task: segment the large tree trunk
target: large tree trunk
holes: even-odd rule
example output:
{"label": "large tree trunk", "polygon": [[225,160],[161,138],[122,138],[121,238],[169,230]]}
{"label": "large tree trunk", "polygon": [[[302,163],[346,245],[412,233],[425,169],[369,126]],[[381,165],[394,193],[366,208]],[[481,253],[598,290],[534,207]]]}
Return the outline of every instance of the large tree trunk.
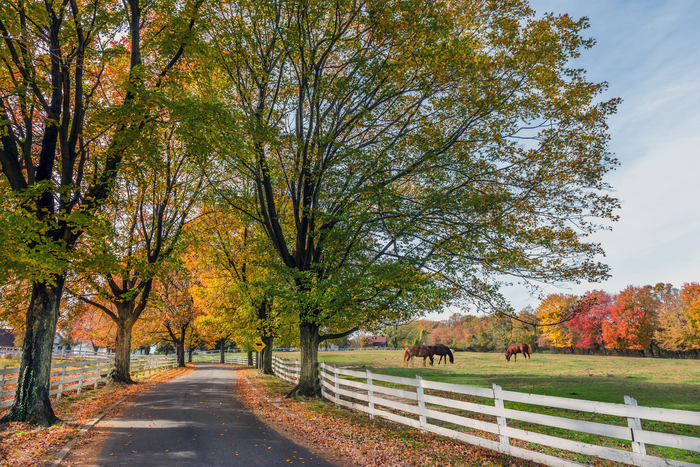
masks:
{"label": "large tree trunk", "polygon": [[274,373],[272,367],[272,350],[274,341],[274,337],[270,336],[268,337],[263,337],[262,340],[265,345],[261,355],[262,361],[262,365],[259,372],[261,374],[273,375]]}
{"label": "large tree trunk", "polygon": [[183,368],[186,367],[185,362],[185,347],[186,331],[189,324],[182,325],[179,331],[179,339],[175,334],[169,323],[166,323],[166,328],[172,340],[175,347],[178,366]]}
{"label": "large tree trunk", "polygon": [[314,397],[321,397],[321,391],[317,372],[318,352],[318,346],[320,342],[319,327],[317,324],[300,322],[299,326],[300,332],[301,368],[301,372],[299,382],[287,395],[287,397],[297,396]]}
{"label": "large tree trunk", "polygon": [[254,365],[253,360],[253,353],[252,351],[248,351],[247,353],[248,359],[248,364],[249,366],[253,366]]}
{"label": "large tree trunk", "polygon": [[130,320],[120,320],[117,323],[117,333],[115,353],[115,360],[114,367],[111,378],[112,382],[119,383],[132,384],[136,383],[131,379],[130,372],[131,348],[131,334],[134,322]]}
{"label": "large tree trunk", "polygon": [[[185,349],[184,342],[180,341],[180,342],[177,343],[177,355],[178,367],[186,367],[185,360]],[[184,337],[183,340],[184,341]]]}
{"label": "large tree trunk", "polygon": [[54,413],[49,398],[51,361],[53,345],[64,281],[64,277],[57,277],[55,285],[51,286],[41,282],[33,284],[31,301],[26,316],[26,330],[23,345],[19,376],[15,391],[15,398],[8,412],[0,421],[2,423],[14,421],[35,423],[44,426],[51,426],[59,420]]}
{"label": "large tree trunk", "polygon": [[222,364],[225,363],[225,346],[227,339],[223,338],[219,340],[220,344],[220,362],[218,362]]}

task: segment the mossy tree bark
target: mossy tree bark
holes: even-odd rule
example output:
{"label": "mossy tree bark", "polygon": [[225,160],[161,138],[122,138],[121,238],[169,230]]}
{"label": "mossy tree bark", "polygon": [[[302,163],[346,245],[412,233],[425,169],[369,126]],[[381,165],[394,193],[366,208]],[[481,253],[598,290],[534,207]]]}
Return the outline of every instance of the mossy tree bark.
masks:
{"label": "mossy tree bark", "polygon": [[59,306],[62,294],[64,278],[56,278],[56,283],[52,285],[41,283],[33,283],[31,300],[26,319],[26,330],[23,346],[20,370],[13,403],[8,412],[0,421],[2,423],[14,421],[35,423],[44,426],[51,426],[59,420],[54,413],[49,398],[51,362],[53,343],[59,311]]}

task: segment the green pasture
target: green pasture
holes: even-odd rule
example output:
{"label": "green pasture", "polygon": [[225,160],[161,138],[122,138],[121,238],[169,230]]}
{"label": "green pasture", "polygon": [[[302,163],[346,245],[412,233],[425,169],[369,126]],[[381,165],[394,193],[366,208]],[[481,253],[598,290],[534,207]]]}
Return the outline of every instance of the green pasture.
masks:
{"label": "green pasture", "polygon": [[[367,369],[389,375],[412,377],[419,373],[424,379],[435,381],[490,388],[494,382],[506,390],[624,404],[623,395],[629,395],[637,399],[640,405],[700,411],[700,361],[688,359],[671,359],[573,355],[535,353],[529,361],[519,355],[516,361],[507,362],[502,353],[458,352],[454,354],[454,364],[438,365],[436,357],[434,366],[422,367],[422,358],[415,359],[413,366],[401,367],[402,351],[385,350],[339,351],[319,352],[319,360],[332,365],[349,366],[355,369]],[[274,354],[282,358],[299,359],[299,352],[280,352]]]}
{"label": "green pasture", "polygon": [[16,359],[0,359],[0,369],[5,368],[10,368],[19,367],[20,365],[20,360]]}
{"label": "green pasture", "polygon": [[[645,406],[700,411],[700,361],[602,356],[591,356],[535,353],[529,361],[520,357],[507,363],[502,353],[459,352],[454,354],[454,364],[445,364],[423,367],[421,358],[415,360],[413,366],[401,367],[402,351],[380,350],[319,352],[319,360],[331,365],[411,378],[418,374],[427,380],[490,388],[494,382],[505,390],[614,403],[624,403],[623,395],[629,395]],[[511,425],[524,429],[630,451],[630,442],[530,424],[513,420]],[[591,421],[626,426],[627,420],[620,417],[584,413],[507,402],[505,407]],[[643,429],[700,437],[700,427],[642,421]],[[649,445],[646,451],[650,454],[700,464],[700,454]],[[580,462],[599,464],[593,459],[540,446],[537,450]],[[493,401],[465,396],[456,396],[461,399],[492,405]],[[279,352],[278,357],[293,359],[299,358],[298,353]]]}

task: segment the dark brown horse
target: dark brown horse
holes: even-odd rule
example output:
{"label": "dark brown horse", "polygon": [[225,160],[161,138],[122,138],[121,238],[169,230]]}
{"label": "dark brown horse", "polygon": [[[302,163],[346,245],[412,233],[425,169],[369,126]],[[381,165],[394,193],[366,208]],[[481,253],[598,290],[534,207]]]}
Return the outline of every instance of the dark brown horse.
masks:
{"label": "dark brown horse", "polygon": [[426,366],[425,360],[428,358],[430,359],[430,365],[432,366],[434,361],[433,356],[433,352],[429,347],[425,346],[411,346],[405,350],[402,362],[402,366],[404,366],[404,363],[409,361],[413,364],[413,357],[423,357],[423,366]]}
{"label": "dark brown horse", "polygon": [[526,343],[522,343],[518,344],[512,344],[507,348],[505,356],[508,363],[512,355],[514,358],[517,363],[517,354],[522,353],[525,358],[531,358],[530,356],[531,352],[531,348],[530,344]]}
{"label": "dark brown horse", "polygon": [[454,363],[454,359],[452,353],[448,347],[442,344],[438,344],[433,346],[429,346],[432,351],[434,356],[440,356],[438,364],[440,364],[444,358],[446,365],[448,356],[449,357],[450,363]]}

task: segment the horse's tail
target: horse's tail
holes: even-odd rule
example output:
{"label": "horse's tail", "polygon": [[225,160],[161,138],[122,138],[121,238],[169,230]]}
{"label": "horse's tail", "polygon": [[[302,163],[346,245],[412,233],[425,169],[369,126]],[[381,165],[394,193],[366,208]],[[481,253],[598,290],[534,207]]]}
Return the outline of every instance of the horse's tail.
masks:
{"label": "horse's tail", "polygon": [[531,354],[532,352],[532,345],[528,343],[525,343],[525,344],[527,348],[528,353]]}
{"label": "horse's tail", "polygon": [[404,363],[407,359],[409,355],[409,351],[408,348],[407,348],[404,353],[401,366],[403,367],[404,365]]}

